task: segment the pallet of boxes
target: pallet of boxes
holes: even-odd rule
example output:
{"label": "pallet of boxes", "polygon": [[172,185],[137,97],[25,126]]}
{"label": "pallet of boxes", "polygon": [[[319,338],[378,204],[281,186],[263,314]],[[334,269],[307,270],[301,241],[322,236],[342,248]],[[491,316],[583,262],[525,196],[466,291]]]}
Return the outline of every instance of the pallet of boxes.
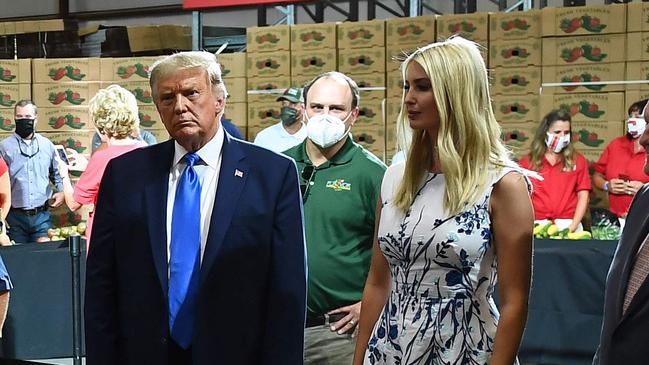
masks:
{"label": "pallet of boxes", "polygon": [[397,151],[397,142],[396,133],[398,116],[402,105],[403,86],[400,66],[405,57],[418,48],[435,41],[435,22],[437,16],[429,15],[420,17],[395,18],[386,20],[386,72],[385,76],[386,94],[385,110],[386,118],[386,161],[390,163]]}
{"label": "pallet of boxes", "polygon": [[[385,123],[383,103],[385,96],[385,20],[373,20],[372,21],[352,22],[339,23],[337,27],[338,65],[338,70],[353,79],[358,85],[369,89],[360,92],[359,115],[352,129],[351,133],[354,140],[380,159],[385,161]],[[371,90],[372,85],[379,89]]]}
{"label": "pallet of boxes", "polygon": [[[625,80],[626,34],[626,20],[627,10],[625,5],[608,5],[602,6],[559,8],[547,8],[542,10],[543,60],[543,83],[617,81]],[[626,105],[636,100],[625,100],[625,84],[587,84],[549,87],[543,87],[541,95],[540,108],[541,116],[554,109],[563,109],[569,112],[572,118],[572,137],[575,148],[586,157],[590,164],[595,162],[612,139],[624,135],[624,122],[626,114]],[[605,194],[595,189],[589,205],[596,207],[608,207],[608,200]]]}
{"label": "pallet of boxes", "polygon": [[276,100],[281,93],[290,86],[291,59],[290,54],[290,30],[288,25],[279,25],[266,27],[247,27],[247,42],[246,65],[247,87],[248,91],[247,100],[247,139],[252,142],[258,132],[278,122],[281,108]]}
{"label": "pallet of boxes", "polygon": [[491,87],[494,113],[501,126],[503,140],[512,151],[515,157],[519,158],[528,153],[540,120],[539,109],[539,91],[541,83],[542,50],[541,29],[541,12],[536,10],[531,11],[490,14],[490,21],[489,66],[491,70]]}
{"label": "pallet of boxes", "polygon": [[[55,145],[61,145],[67,149],[71,149],[88,158],[91,152],[91,144],[94,127],[89,119],[88,104],[91,98],[97,93],[101,85],[100,58],[63,58],[61,59],[32,59],[32,86],[33,100],[38,108],[38,121],[35,129]],[[64,205],[51,210],[52,223],[56,230],[48,232],[52,239],[63,239],[64,233],[68,232],[70,227],[87,220],[89,209],[85,207],[73,213]],[[78,180],[79,174],[71,175],[73,183]]]}
{"label": "pallet of boxes", "polygon": [[233,123],[239,130],[244,138],[247,138],[247,89],[246,66],[246,53],[240,52],[235,53],[221,54],[216,57],[221,66],[222,78],[227,90],[228,95],[223,118]]}

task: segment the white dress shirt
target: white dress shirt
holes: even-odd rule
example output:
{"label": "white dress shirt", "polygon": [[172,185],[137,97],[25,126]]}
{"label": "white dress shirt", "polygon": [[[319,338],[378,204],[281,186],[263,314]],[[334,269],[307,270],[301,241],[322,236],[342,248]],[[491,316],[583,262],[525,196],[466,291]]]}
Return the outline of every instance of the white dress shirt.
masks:
{"label": "white dress shirt", "polygon": [[[213,210],[222,158],[222,149],[224,141],[224,135],[223,128],[220,126],[215,136],[205,145],[200,150],[196,151],[201,160],[194,165],[194,168],[199,177],[201,188],[200,207],[201,215],[200,219],[201,263],[203,258]],[[169,261],[170,255],[171,233],[173,210],[177,185],[181,175],[186,166],[186,162],[181,160],[188,152],[177,142],[175,142],[175,150],[173,162],[169,176],[169,184],[167,200],[167,217],[166,221],[167,233],[167,257]]]}
{"label": "white dress shirt", "polygon": [[301,128],[295,133],[290,135],[281,122],[276,124],[266,128],[259,132],[255,137],[254,144],[271,150],[272,151],[280,153],[285,151],[303,142],[307,135],[307,130],[306,125],[302,124]]}

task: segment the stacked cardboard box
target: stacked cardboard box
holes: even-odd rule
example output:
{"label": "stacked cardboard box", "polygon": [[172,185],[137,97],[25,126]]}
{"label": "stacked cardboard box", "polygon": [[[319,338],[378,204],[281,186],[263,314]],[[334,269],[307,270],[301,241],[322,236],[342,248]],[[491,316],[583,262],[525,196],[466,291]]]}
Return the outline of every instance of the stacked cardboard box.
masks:
{"label": "stacked cardboard box", "polygon": [[223,118],[229,120],[237,126],[244,138],[247,136],[247,94],[246,62],[246,54],[240,52],[236,53],[221,54],[217,56],[218,60],[221,65],[222,77],[228,93],[227,101]]}
{"label": "stacked cardboard box", "polygon": [[337,44],[336,23],[323,23],[321,24],[305,24],[292,26],[290,30],[291,34],[291,85],[295,87],[302,87],[316,76],[325,72],[337,70],[337,55],[336,48]]}
{"label": "stacked cardboard box", "polygon": [[444,40],[454,35],[459,35],[463,37],[474,41],[482,46],[482,50],[483,56],[486,62],[488,61],[489,51],[489,19],[490,13],[474,13],[470,14],[453,14],[443,15],[437,18],[436,25],[436,39],[439,41]]}
{"label": "stacked cardboard box", "polygon": [[[543,9],[543,83],[574,82],[618,81],[625,79],[626,35],[625,36],[627,10],[625,5],[598,6]],[[592,85],[549,87],[544,87],[541,99],[541,116],[554,109],[564,109],[572,115],[573,142],[579,151],[587,151],[593,157],[601,153],[611,140],[624,134],[624,120],[626,113],[624,89],[625,85]]]}
{"label": "stacked cardboard box", "polygon": [[[629,3],[627,6],[627,40],[626,57],[627,61],[626,68],[626,80],[640,80],[649,81],[649,69],[647,60],[649,60],[649,4],[645,3]],[[626,90],[625,105],[628,106],[635,102],[649,97],[649,84],[626,84]]]}
{"label": "stacked cardboard box", "polygon": [[[252,141],[259,131],[273,124],[278,122],[280,107],[276,100],[279,95],[290,86],[291,64],[290,52],[291,48],[291,38],[289,25],[279,25],[267,27],[253,27],[247,28],[247,65],[246,69],[248,97],[248,109],[247,113],[248,119],[248,139]],[[272,111],[268,113],[262,111]]]}
{"label": "stacked cardboard box", "polygon": [[112,84],[117,84],[132,92],[135,95],[138,105],[140,121],[140,126],[154,134],[159,142],[166,141],[169,137],[160,118],[155,106],[149,82],[149,71],[154,62],[161,57],[126,57],[124,58],[101,58],[101,87],[106,87]]}
{"label": "stacked cardboard box", "polygon": [[386,21],[386,71],[385,80],[386,90],[385,95],[387,96],[385,105],[386,121],[386,156],[389,161],[397,150],[396,139],[396,125],[400,109],[401,109],[403,92],[401,63],[408,55],[418,48],[426,45],[435,41],[436,23],[437,16],[428,16],[390,19]]}
{"label": "stacked cardboard box", "polygon": [[529,148],[539,121],[538,94],[541,83],[541,63],[542,56],[540,35],[541,31],[541,11],[531,10],[532,11],[490,14],[490,60],[489,64],[492,70],[491,78],[493,83],[491,89],[494,102],[494,109],[503,132],[502,136],[507,145],[511,148],[517,158],[529,152]]}
{"label": "stacked cardboard box", "polygon": [[39,108],[39,117],[38,130],[55,144],[60,144],[89,156],[91,151],[91,143],[94,127],[89,119],[88,110],[88,103],[101,87],[100,58],[75,58],[71,59],[32,59],[33,93],[33,100]]}
{"label": "stacked cardboard box", "polygon": [[[384,87],[385,82],[380,77],[377,81],[376,76],[385,75],[386,70],[385,55],[385,31],[386,23],[382,19],[362,22],[347,22],[338,24],[337,32],[338,46],[338,70],[354,79],[357,83],[367,87],[377,86]],[[352,130],[353,139],[381,159],[385,159],[385,121],[382,100],[385,94],[379,90],[374,90],[379,92],[369,93],[363,92],[359,103],[360,114]]]}
{"label": "stacked cardboard box", "polygon": [[13,132],[15,128],[14,119],[14,108],[16,103],[22,99],[31,99],[31,59],[22,59],[20,60],[0,60],[0,141]]}

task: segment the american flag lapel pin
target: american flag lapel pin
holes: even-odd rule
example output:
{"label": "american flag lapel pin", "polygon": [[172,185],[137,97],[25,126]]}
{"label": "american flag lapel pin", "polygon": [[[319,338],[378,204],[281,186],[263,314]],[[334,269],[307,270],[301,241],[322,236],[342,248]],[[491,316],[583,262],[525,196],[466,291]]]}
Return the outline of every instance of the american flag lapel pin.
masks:
{"label": "american flag lapel pin", "polygon": [[242,178],[243,176],[243,172],[238,169],[235,169],[234,175],[237,177]]}

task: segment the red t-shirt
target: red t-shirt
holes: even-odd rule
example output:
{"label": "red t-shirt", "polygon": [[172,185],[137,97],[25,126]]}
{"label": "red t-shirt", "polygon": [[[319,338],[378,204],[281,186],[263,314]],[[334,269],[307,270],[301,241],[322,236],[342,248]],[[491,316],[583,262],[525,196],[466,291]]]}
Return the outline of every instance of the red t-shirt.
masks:
{"label": "red t-shirt", "polygon": [[[0,176],[3,176],[8,170],[8,166],[4,160],[5,159],[0,158]],[[2,202],[4,201],[0,200],[0,204],[4,203]]]}
{"label": "red t-shirt", "polygon": [[[536,220],[547,219],[572,219],[576,210],[577,200],[577,192],[584,190],[591,190],[591,185],[587,161],[582,154],[577,153],[575,156],[575,165],[572,171],[564,171],[562,161],[552,166],[544,156],[541,169],[537,172],[543,177],[543,181],[533,178],[531,179],[533,187],[532,200],[534,208]],[[520,166],[527,169],[531,169],[529,156],[526,156],[519,161]]]}
{"label": "red t-shirt", "polygon": [[[593,164],[594,170],[604,175],[607,181],[616,178],[620,178],[620,175],[627,175],[630,180],[639,181],[645,183],[649,182],[649,177],[644,172],[644,166],[646,162],[646,154],[644,150],[634,154],[634,140],[630,140],[625,136],[617,138],[610,142],[597,162]],[[627,213],[633,198],[631,195],[626,195],[608,194],[610,211],[620,217]]]}

